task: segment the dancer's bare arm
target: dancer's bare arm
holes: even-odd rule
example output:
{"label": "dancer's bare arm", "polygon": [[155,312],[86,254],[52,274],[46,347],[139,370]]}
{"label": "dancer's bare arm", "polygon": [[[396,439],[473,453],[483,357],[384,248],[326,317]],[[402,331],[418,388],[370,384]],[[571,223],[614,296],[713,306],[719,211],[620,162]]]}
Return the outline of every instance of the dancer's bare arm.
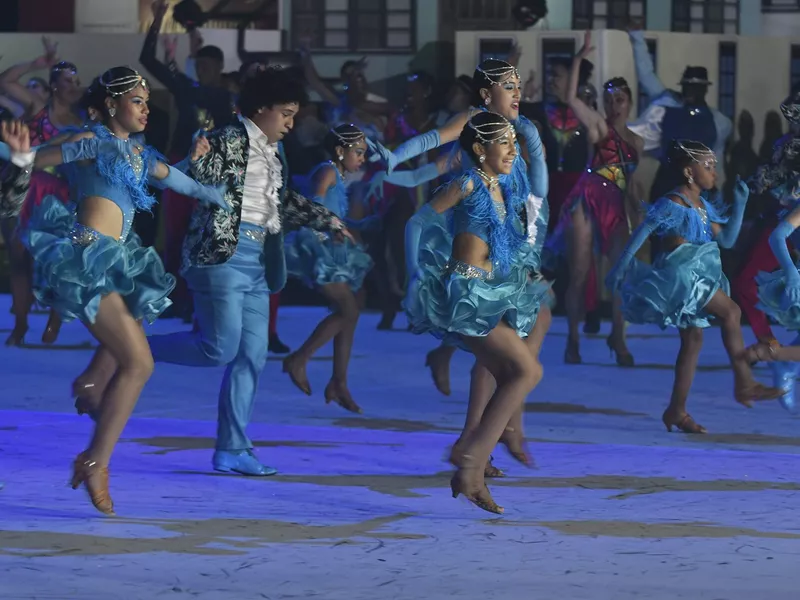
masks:
{"label": "dancer's bare arm", "polygon": [[570,75],[568,99],[568,103],[580,121],[587,129],[589,142],[594,144],[604,139],[608,134],[608,127],[604,117],[578,97],[577,91],[579,80],[581,61],[595,50],[591,45],[591,32],[587,31],[584,37],[584,45],[574,57]]}

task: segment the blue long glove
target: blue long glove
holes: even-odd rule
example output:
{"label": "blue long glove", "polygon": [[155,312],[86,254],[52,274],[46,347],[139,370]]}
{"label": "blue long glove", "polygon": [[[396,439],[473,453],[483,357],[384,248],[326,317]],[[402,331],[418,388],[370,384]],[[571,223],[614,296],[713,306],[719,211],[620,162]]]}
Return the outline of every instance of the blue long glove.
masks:
{"label": "blue long glove", "polygon": [[191,165],[191,157],[188,156],[176,164],[170,166],[182,173],[188,175]]}
{"label": "blue long glove", "polygon": [[608,274],[605,280],[606,286],[611,290],[615,292],[619,292],[631,262],[640,248],[648,238],[655,228],[655,223],[651,221],[645,221],[632,234],[616,265],[611,270]]}
{"label": "blue long glove", "polygon": [[522,136],[525,142],[528,153],[529,166],[528,171],[528,175],[532,193],[536,196],[542,198],[546,198],[548,194],[549,178],[547,166],[544,155],[543,145],[537,128],[530,120],[523,116],[521,116],[511,123]]}
{"label": "blue long glove", "polygon": [[440,174],[436,163],[429,163],[415,170],[397,171],[386,176],[383,181],[387,183],[403,187],[412,188],[416,187],[437,178]]}
{"label": "blue long glove", "polygon": [[749,197],[749,189],[748,184],[737,177],[734,194],[734,203],[732,213],[727,223],[717,236],[716,240],[721,247],[726,248],[731,248],[735,243],[741,228],[746,205]]}
{"label": "blue long glove", "polygon": [[792,259],[785,239],[795,230],[792,224],[787,221],[782,221],[776,228],[770,236],[769,241],[770,246],[784,273],[786,279],[785,300],[786,306],[800,304],[800,274]]}
{"label": "blue long glove", "polygon": [[204,206],[216,206],[227,212],[232,212],[232,209],[223,196],[226,188],[224,185],[214,187],[201,184],[181,172],[174,167],[168,166],[168,175],[164,179],[160,180],[151,177],[150,183],[159,189],[163,189],[167,188],[179,194],[195,198]]}
{"label": "blue long glove", "polygon": [[433,130],[410,139],[402,144],[387,157],[387,173],[391,174],[394,169],[397,165],[431,150],[438,148],[441,144],[441,139],[438,130]]}
{"label": "blue long glove", "polygon": [[405,229],[405,241],[406,267],[408,276],[412,281],[418,279],[421,275],[419,264],[419,259],[420,241],[422,233],[427,226],[438,219],[443,217],[433,209],[430,204],[424,204],[409,220]]}

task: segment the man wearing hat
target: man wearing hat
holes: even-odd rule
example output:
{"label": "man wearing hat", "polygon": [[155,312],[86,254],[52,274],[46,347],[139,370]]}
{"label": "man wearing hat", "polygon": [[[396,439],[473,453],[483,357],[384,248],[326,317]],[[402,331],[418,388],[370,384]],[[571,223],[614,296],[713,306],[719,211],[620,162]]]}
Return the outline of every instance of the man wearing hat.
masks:
{"label": "man wearing hat", "polygon": [[[720,159],[718,165],[722,168],[725,146],[732,131],[732,124],[730,119],[717,110],[709,107],[705,101],[710,84],[707,68],[698,66],[687,66],[680,81],[680,92],[667,89],[656,75],[642,30],[630,30],[629,34],[631,41],[638,83],[652,101],[639,119],[629,125],[630,129],[644,139],[644,149],[660,158],[664,157],[672,139],[687,139],[700,142],[713,149]],[[682,182],[674,181],[666,164],[662,161],[651,190],[651,199],[658,199]]]}

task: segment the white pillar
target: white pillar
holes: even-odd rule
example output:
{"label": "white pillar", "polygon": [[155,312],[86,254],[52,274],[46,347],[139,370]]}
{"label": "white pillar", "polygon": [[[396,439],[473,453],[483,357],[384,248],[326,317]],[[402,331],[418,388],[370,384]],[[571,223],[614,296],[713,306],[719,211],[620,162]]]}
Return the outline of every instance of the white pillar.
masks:
{"label": "white pillar", "polygon": [[103,34],[136,33],[140,31],[140,7],[146,0],[75,0],[75,33]]}

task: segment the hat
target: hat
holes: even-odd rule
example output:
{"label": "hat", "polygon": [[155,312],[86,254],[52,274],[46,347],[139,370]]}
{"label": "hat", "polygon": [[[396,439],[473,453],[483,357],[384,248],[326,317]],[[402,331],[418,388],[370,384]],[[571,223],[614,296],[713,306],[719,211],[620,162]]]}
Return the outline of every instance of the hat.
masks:
{"label": "hat", "polygon": [[679,85],[692,84],[700,84],[711,85],[711,83],[708,79],[708,72],[705,67],[697,66],[687,66],[684,71]]}

